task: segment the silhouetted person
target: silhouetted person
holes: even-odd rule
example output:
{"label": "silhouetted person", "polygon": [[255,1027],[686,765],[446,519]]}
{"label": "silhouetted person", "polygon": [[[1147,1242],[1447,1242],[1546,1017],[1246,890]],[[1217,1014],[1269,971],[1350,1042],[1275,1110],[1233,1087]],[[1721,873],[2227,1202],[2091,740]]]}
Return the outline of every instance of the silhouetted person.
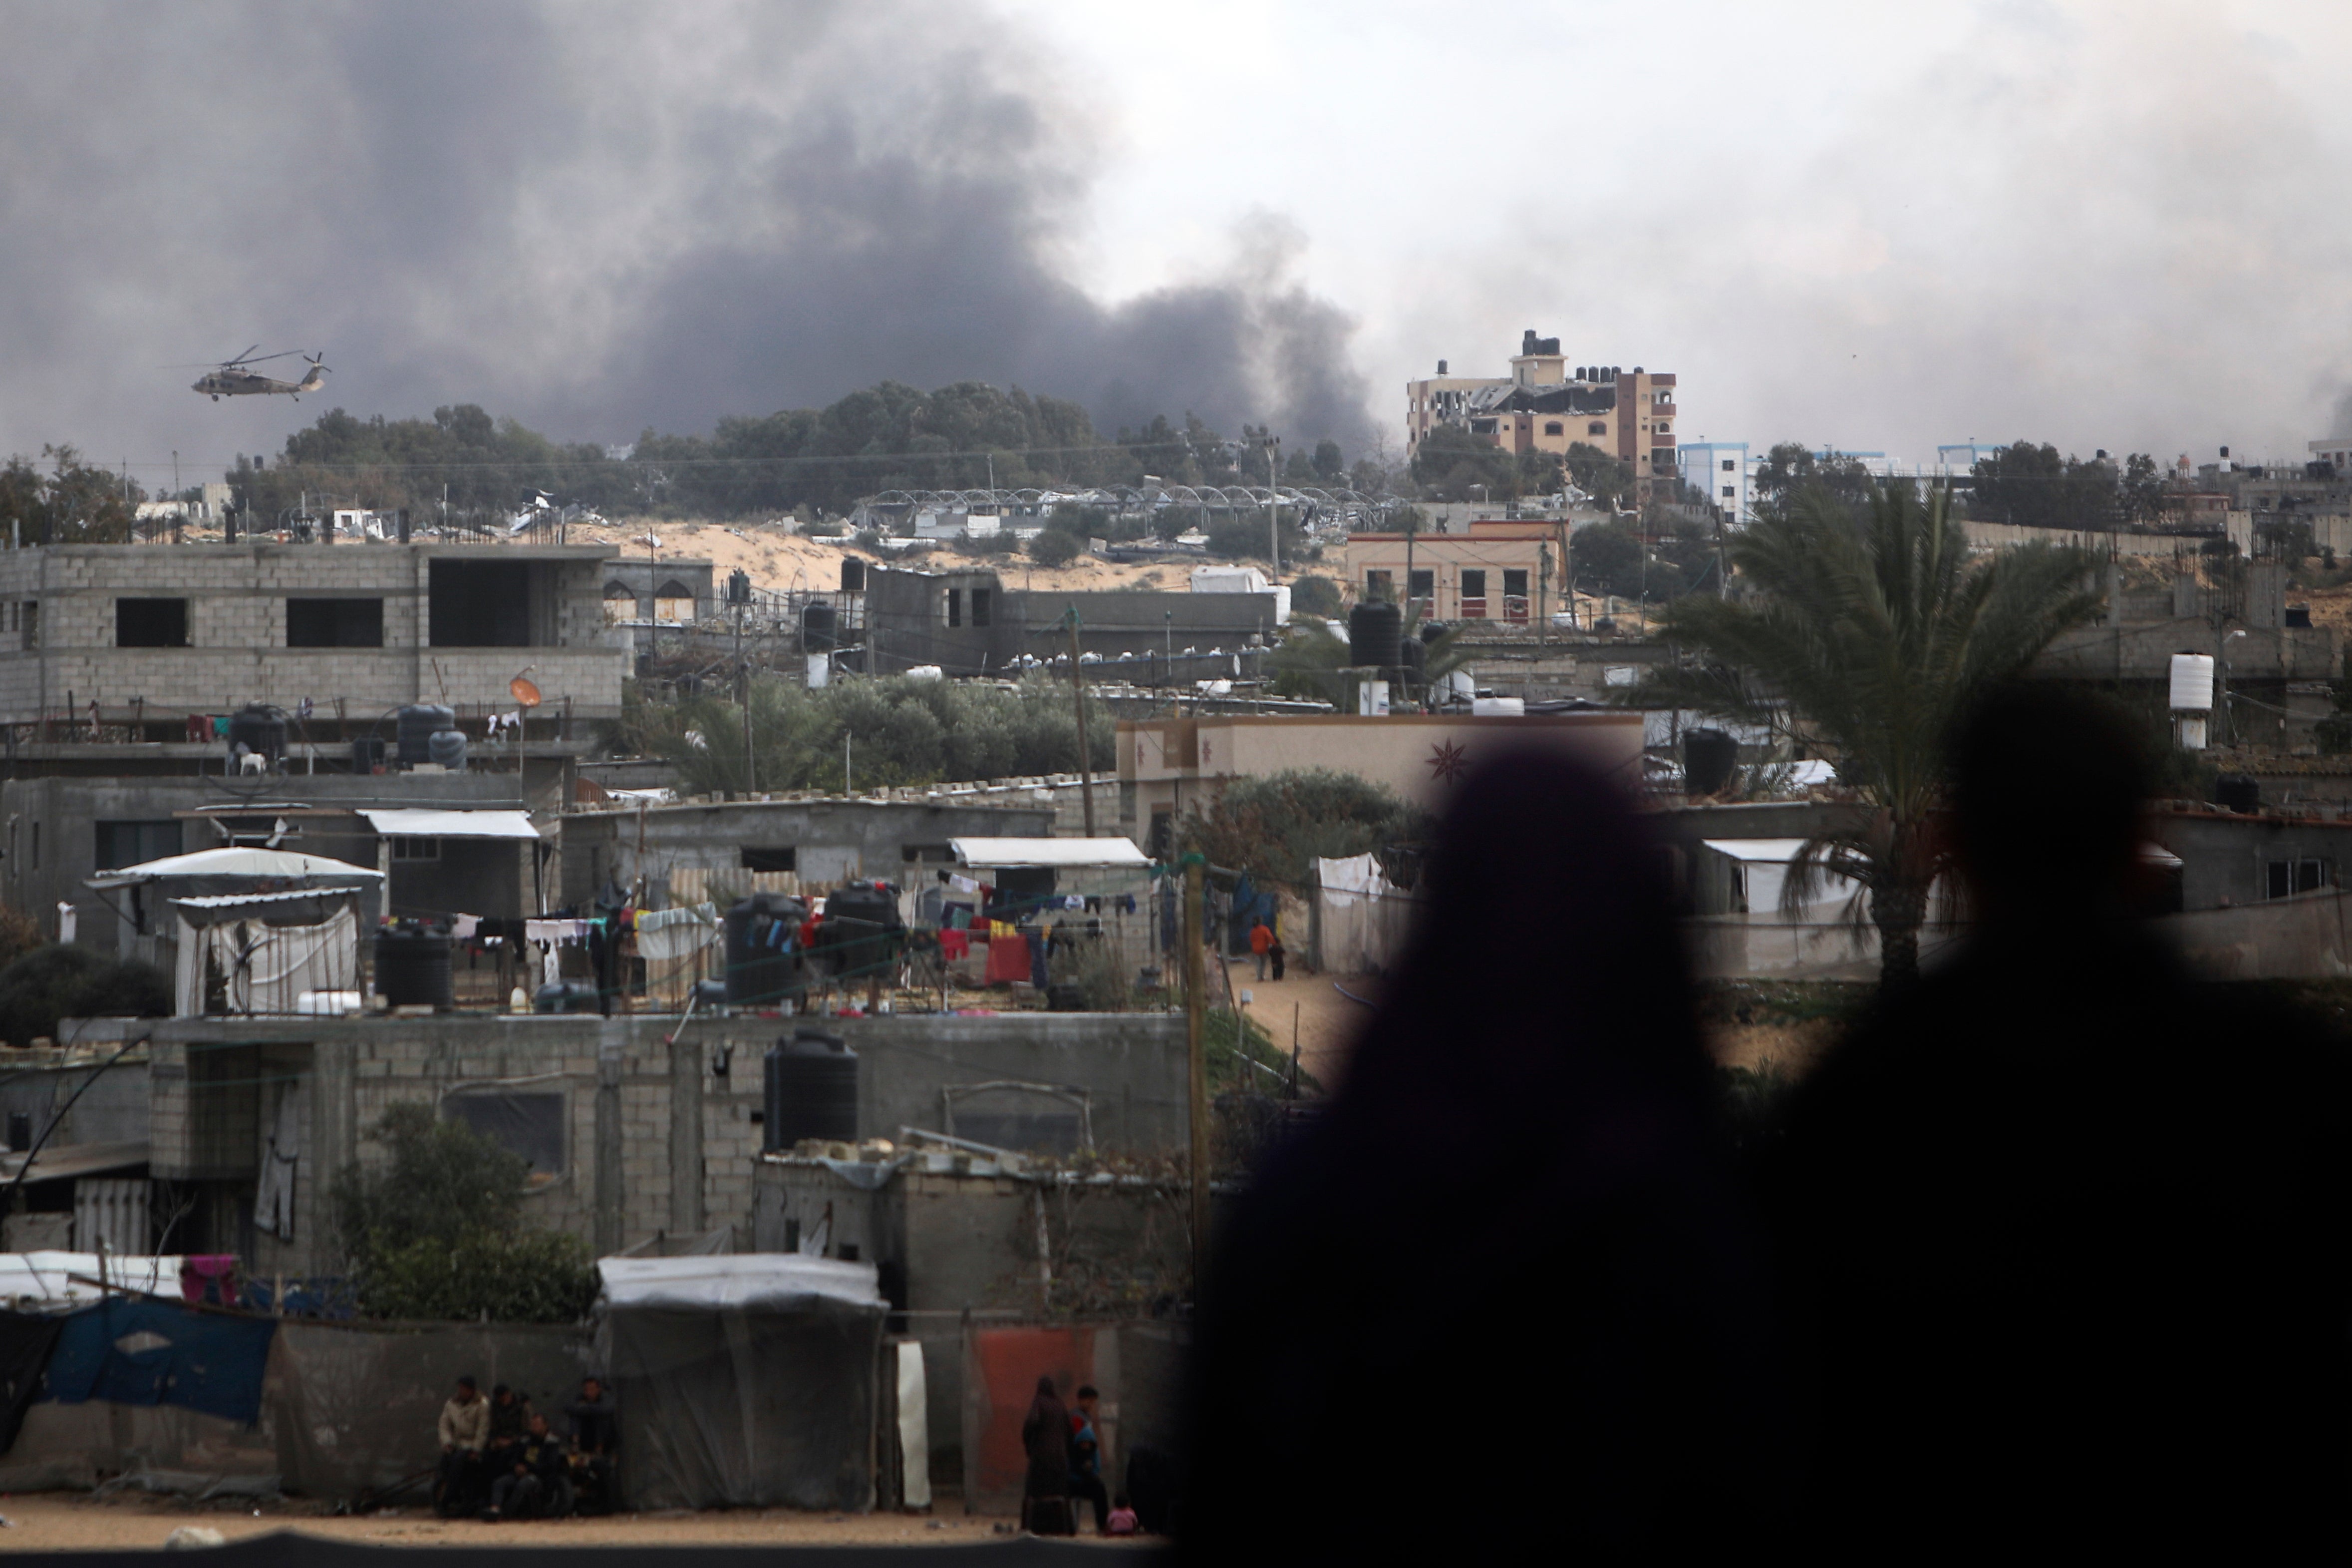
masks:
{"label": "silhouetted person", "polygon": [[1786,1451],[1780,1366],[1755,1229],[1717,1139],[1711,1082],[1654,850],[1613,786],[1555,752],[1498,758],[1467,781],[1446,816],[1406,953],[1320,1124],[1271,1156],[1226,1224],[1203,1287],[1199,1363],[1177,1540],[1199,1562],[1460,1561],[1517,1541],[1540,1499],[1546,1553],[1562,1559],[1697,1556],[1768,1534]]}
{"label": "silhouetted person", "polygon": [[2137,920],[2148,768],[2133,723],[2091,695],[2038,683],[1995,694],[1953,736],[1949,828],[1978,924],[1959,953],[1866,1021],[1797,1095],[1773,1191],[1790,1243],[1784,1259],[1803,1283],[1819,1375],[1819,1447],[1806,1529],[1833,1561],[2083,1552],[2117,1562],[2151,1550],[2188,1560],[2275,1561],[2288,1540],[2342,1546],[2347,1460],[2346,1239],[2352,1228],[2347,1077],[2340,1047],[2259,994],[2193,985]]}
{"label": "silhouetted person", "polygon": [[[1023,1513],[1024,1528],[1032,1528],[1032,1504],[1042,1499],[1062,1500],[1066,1509],[1069,1508],[1070,1457],[1070,1421],[1067,1408],[1056,1394],[1052,1376],[1040,1376],[1033,1403],[1023,1424],[1022,1436],[1028,1462],[1024,1480]],[[1069,1511],[1075,1523],[1075,1509]]]}

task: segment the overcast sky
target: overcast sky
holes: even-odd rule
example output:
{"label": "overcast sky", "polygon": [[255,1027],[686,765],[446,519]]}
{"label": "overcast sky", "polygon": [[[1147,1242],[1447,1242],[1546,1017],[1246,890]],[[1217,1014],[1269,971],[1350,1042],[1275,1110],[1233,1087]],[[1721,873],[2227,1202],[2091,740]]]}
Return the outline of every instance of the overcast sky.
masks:
{"label": "overcast sky", "polygon": [[[191,479],[239,451],[270,451],[329,405],[399,416],[471,400],[562,437],[609,440],[824,401],[877,380],[1013,382],[1087,403],[1104,425],[1192,408],[1223,428],[1270,419],[1290,440],[1398,441],[1404,381],[1446,357],[1457,373],[1498,374],[1525,327],[1560,337],[1570,360],[1678,372],[1685,438],[1807,441],[1931,462],[1939,442],[2049,439],[2066,448],[2290,456],[2335,426],[2352,379],[2352,98],[2341,87],[2352,31],[2342,6],[2203,4],[1423,5],[796,0],[780,4],[0,4],[0,450],[65,441],[163,479],[174,448]],[[226,355],[254,342],[329,353],[324,397],[207,403],[168,363]]]}

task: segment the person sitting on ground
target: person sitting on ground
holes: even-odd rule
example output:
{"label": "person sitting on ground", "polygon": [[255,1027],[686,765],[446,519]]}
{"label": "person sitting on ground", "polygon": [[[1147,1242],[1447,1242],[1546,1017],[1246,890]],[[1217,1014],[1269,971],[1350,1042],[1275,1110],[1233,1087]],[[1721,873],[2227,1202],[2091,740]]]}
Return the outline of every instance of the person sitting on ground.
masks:
{"label": "person sitting on ground", "polygon": [[1105,1522],[1104,1533],[1113,1536],[1125,1536],[1139,1533],[1139,1526],[1138,1516],[1127,1494],[1122,1493],[1116,1495],[1113,1507]]}
{"label": "person sitting on ground", "polygon": [[556,1512],[567,1463],[562,1447],[551,1433],[545,1416],[534,1412],[529,1417],[525,1437],[511,1450],[506,1471],[494,1480],[486,1519],[528,1519],[550,1516]]}
{"label": "person sitting on ground", "polygon": [[1073,1521],[1076,1525],[1075,1500],[1084,1498],[1092,1502],[1097,1532],[1108,1533],[1108,1500],[1100,1474],[1100,1449],[1097,1426],[1099,1400],[1098,1391],[1093,1385],[1083,1385],[1077,1390],[1070,1414],[1070,1471],[1069,1494],[1073,1500]]}
{"label": "person sitting on ground", "polygon": [[574,1468],[587,1477],[595,1507],[610,1506],[613,1467],[617,1446],[617,1414],[615,1405],[598,1377],[583,1378],[577,1401],[569,1407],[569,1438],[575,1462]]}
{"label": "person sitting on ground", "polygon": [[502,1471],[510,1454],[527,1437],[530,1408],[528,1400],[502,1383],[494,1386],[488,1408],[488,1435],[485,1455],[491,1474]]}
{"label": "person sitting on ground", "polygon": [[478,1491],[483,1468],[483,1451],[488,1436],[488,1405],[481,1398],[476,1380],[468,1374],[458,1378],[453,1396],[444,1404],[436,1427],[442,1452],[436,1492],[444,1509],[462,1507]]}
{"label": "person sitting on ground", "polygon": [[1268,956],[1276,939],[1271,927],[1261,918],[1255,921],[1249,935],[1250,947],[1255,960],[1256,979],[1260,982],[1266,980]]}

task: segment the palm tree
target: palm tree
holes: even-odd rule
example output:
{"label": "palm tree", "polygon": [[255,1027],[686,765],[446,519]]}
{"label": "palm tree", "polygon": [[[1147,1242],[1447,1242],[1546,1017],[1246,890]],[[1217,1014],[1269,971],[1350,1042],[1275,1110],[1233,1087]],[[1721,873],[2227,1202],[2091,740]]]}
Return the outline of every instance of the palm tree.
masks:
{"label": "palm tree", "polygon": [[1806,841],[1790,868],[1783,907],[1799,904],[1830,875],[1858,882],[1881,940],[1882,984],[1914,977],[1929,892],[1947,858],[1929,822],[1942,797],[1944,733],[1976,692],[2023,671],[2059,635],[2094,616],[2099,605],[2084,552],[2032,544],[1973,563],[1944,489],[1923,500],[1911,483],[1877,486],[1860,511],[1818,490],[1743,531],[1729,546],[1730,560],[1748,591],[1740,597],[1685,595],[1667,610],[1665,637],[1700,654],[1697,666],[1662,670],[1635,690],[1642,705],[1686,707],[1768,726],[1832,752],[1840,779],[1873,808],[1859,825],[1826,829]]}

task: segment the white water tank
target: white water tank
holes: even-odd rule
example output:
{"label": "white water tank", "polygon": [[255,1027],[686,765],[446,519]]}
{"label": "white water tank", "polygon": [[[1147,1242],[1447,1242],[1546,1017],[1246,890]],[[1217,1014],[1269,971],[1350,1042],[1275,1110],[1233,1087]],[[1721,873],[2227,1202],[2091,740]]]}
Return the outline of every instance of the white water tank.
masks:
{"label": "white water tank", "polygon": [[2215,659],[2213,656],[2191,653],[2176,653],[2169,661],[2169,707],[2173,711],[2207,712],[2213,709]]}
{"label": "white water tank", "polygon": [[1517,697],[1473,698],[1472,715],[1479,717],[1520,717],[1525,715],[1524,699]]}

